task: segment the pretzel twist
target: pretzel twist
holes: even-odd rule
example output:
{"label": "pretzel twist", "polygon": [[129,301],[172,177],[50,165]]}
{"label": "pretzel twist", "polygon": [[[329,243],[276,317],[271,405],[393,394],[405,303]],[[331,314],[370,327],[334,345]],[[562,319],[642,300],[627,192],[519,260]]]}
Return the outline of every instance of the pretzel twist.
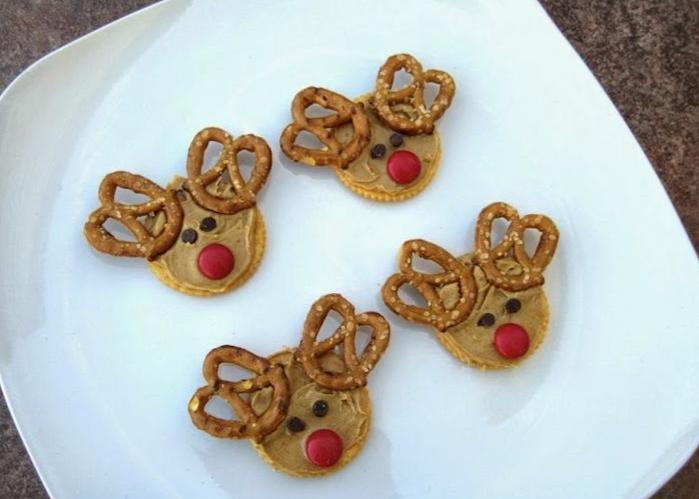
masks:
{"label": "pretzel twist", "polygon": [[[109,174],[102,180],[98,193],[101,206],[90,214],[84,226],[84,233],[89,243],[99,251],[117,256],[144,257],[151,261],[169,249],[176,241],[182,225],[184,215],[181,207],[173,191],[163,189],[156,184],[142,176],[122,171],[118,171]],[[150,197],[150,200],[142,204],[128,205],[116,202],[115,195],[117,188],[123,188]],[[120,240],[104,228],[104,223],[110,218],[119,221],[135,236],[136,242]],[[165,224],[161,232],[157,235],[152,234],[139,220],[140,217],[161,212],[165,214]]]}
{"label": "pretzel twist", "polygon": [[[287,415],[290,398],[290,388],[288,380],[281,365],[272,364],[266,359],[258,356],[240,347],[226,345],[213,349],[205,358],[203,366],[203,375],[208,384],[196,390],[189,404],[189,412],[194,425],[214,436],[222,438],[255,438],[264,436],[274,431]],[[260,416],[256,415],[249,403],[241,398],[239,394],[254,392],[272,386],[273,394],[269,407]],[[232,363],[258,374],[255,378],[232,382],[219,379],[218,372],[219,366],[224,363]],[[206,404],[214,395],[223,398],[232,408],[241,420],[232,420],[222,419],[206,413]]]}
{"label": "pretzel twist", "polygon": [[[395,313],[411,321],[431,325],[441,332],[467,318],[475,305],[477,289],[472,269],[440,247],[425,240],[418,239],[406,241],[402,246],[399,255],[399,273],[392,275],[383,286],[382,297],[387,306]],[[427,304],[426,308],[405,303],[398,294],[401,287],[407,284],[411,285],[423,296]],[[445,271],[437,273],[423,273],[413,269],[413,258],[416,254],[441,266]],[[447,309],[438,292],[443,286],[457,284],[458,299],[453,307]]]}
{"label": "pretzel twist", "polygon": [[[419,61],[409,54],[396,54],[389,57],[378,72],[373,100],[374,106],[380,118],[388,127],[409,135],[428,134],[433,132],[436,121],[441,117],[452,102],[455,92],[455,83],[453,79],[448,73],[437,70],[430,70],[424,71]],[[403,68],[412,76],[412,82],[399,90],[392,90],[395,74]],[[439,93],[428,109],[424,102],[424,92],[426,83],[433,83],[439,85]],[[406,106],[410,109],[410,113],[402,112],[399,106]],[[415,118],[407,114],[416,114]]]}
{"label": "pretzel twist", "polygon": [[[291,106],[292,122],[284,129],[280,138],[280,145],[285,154],[295,161],[320,166],[330,165],[341,168],[345,168],[358,157],[370,141],[371,131],[366,112],[361,104],[354,103],[341,95],[326,89],[315,87],[307,87],[299,92],[294,98]],[[323,149],[312,149],[294,144],[302,130],[311,133],[324,145]],[[304,111],[313,104],[317,104],[327,109],[334,110],[335,114],[323,117],[309,118]],[[353,126],[353,134],[350,140],[344,144],[335,137],[335,129],[349,123]]]}
{"label": "pretzel twist", "polygon": [[[519,291],[543,284],[544,280],[543,271],[549,264],[555,252],[559,237],[559,232],[552,220],[544,215],[529,214],[521,218],[516,209],[505,203],[497,202],[485,207],[479,215],[476,228],[474,262],[482,268],[489,281],[495,286],[510,291]],[[500,218],[507,220],[510,225],[502,241],[492,249],[491,237],[493,222]],[[507,256],[513,257],[522,270],[518,275],[505,275],[497,268],[496,261]],[[530,258],[524,247],[524,232],[528,229],[537,229],[540,233],[540,238],[534,253]]]}
{"label": "pretzel twist", "polygon": [[[211,127],[202,130],[194,137],[189,148],[186,168],[188,177],[184,185],[198,204],[207,209],[223,214],[232,214],[255,205],[256,194],[264,185],[270,172],[272,161],[271,150],[263,138],[250,134],[240,136],[234,140],[229,133],[219,128]],[[221,178],[228,171],[234,193],[233,197],[220,197],[207,190],[208,186]],[[224,147],[215,165],[202,174],[205,150],[211,141],[219,143]],[[243,150],[255,153],[255,164],[251,172],[249,181],[245,181],[240,172],[237,156]]]}
{"label": "pretzel twist", "polygon": [[[305,321],[302,339],[296,354],[307,375],[320,386],[335,390],[349,390],[366,386],[368,373],[375,367],[389,343],[390,327],[386,320],[378,313],[370,312],[357,315],[351,303],[338,294],[328,294],[317,300],[310,309]],[[345,372],[338,374],[325,372],[321,367],[319,358],[341,344],[344,348]],[[331,310],[338,312],[343,319],[342,323],[334,333],[325,340],[317,341],[317,337],[323,323]],[[357,355],[355,340],[357,329],[361,326],[368,326],[372,329],[371,338],[361,355]]]}

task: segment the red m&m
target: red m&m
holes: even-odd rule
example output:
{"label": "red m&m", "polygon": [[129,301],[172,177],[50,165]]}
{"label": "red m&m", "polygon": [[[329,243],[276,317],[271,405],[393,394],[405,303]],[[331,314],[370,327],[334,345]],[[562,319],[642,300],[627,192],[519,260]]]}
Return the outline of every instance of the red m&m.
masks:
{"label": "red m&m", "polygon": [[235,263],[235,259],[233,254],[230,249],[223,245],[218,243],[212,243],[203,248],[199,254],[197,261],[198,268],[202,275],[210,279],[215,280],[221,279],[230,274],[234,267]]}
{"label": "red m&m", "polygon": [[421,169],[421,162],[417,155],[407,150],[399,150],[392,153],[388,159],[387,164],[387,172],[391,179],[398,183],[403,185],[411,183],[419,176]]}
{"label": "red m&m", "polygon": [[307,438],[305,446],[306,454],[309,461],[316,466],[324,468],[330,467],[336,464],[342,455],[343,447],[342,441],[339,435],[335,432],[329,429],[320,429],[315,431]]}
{"label": "red m&m", "polygon": [[494,340],[494,348],[502,357],[515,359],[522,356],[527,353],[530,343],[530,339],[528,334],[525,329],[517,324],[511,323],[500,325],[496,330]]}

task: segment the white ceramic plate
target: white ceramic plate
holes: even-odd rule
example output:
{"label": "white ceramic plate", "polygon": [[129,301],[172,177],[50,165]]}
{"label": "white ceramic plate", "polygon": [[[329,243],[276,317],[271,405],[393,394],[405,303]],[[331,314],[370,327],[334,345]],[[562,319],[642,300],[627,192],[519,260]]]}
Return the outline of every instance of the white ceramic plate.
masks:
{"label": "white ceramic plate", "polygon": [[[665,193],[626,125],[587,69],[535,1],[393,2],[360,1],[342,6],[324,2],[188,2],[175,0],[144,10],[72,43],[27,70],[4,94],[0,103],[0,218],[4,243],[0,248],[1,363],[3,388],[24,440],[48,489],[56,497],[521,497],[639,497],[651,493],[691,454],[699,435],[697,259]],[[392,345],[370,379],[375,423],[365,449],[351,465],[324,480],[297,480],[271,470],[246,442],[217,440],[194,428],[186,411],[187,400],[201,382],[200,365],[208,349],[224,343],[240,344],[262,355],[297,342],[307,308],[321,294],[339,290],[361,310],[383,311],[394,325]],[[104,174],[117,168],[140,172],[162,184],[182,170],[188,142],[199,128],[212,124],[265,136],[275,149],[275,165],[260,205],[268,223],[269,248],[258,274],[239,291],[209,300],[180,295],[159,283],[142,261],[98,255],[86,244],[80,231],[85,217],[96,205],[96,187]],[[379,301],[380,284],[393,271],[400,242],[420,235],[456,252],[470,248],[477,211],[493,200],[507,200],[524,212],[546,212],[557,222],[562,236],[558,254],[546,273],[553,318],[548,341],[522,368],[504,372],[480,372],[457,363],[426,330],[396,319]],[[428,66],[448,70],[459,84],[455,103],[442,120],[443,164],[431,187],[411,201],[393,205],[370,203],[346,190],[330,171],[315,171],[280,160],[276,144],[294,93],[308,84],[324,85],[351,96],[371,90],[375,72],[388,53],[412,52]]]}

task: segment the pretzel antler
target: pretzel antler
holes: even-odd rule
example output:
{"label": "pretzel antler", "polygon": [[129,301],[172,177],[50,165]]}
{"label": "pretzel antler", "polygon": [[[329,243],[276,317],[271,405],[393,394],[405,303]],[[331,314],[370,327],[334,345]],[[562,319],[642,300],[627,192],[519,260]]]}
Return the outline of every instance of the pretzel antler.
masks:
{"label": "pretzel antler", "polygon": [[[455,83],[452,77],[446,72],[435,70],[423,71],[421,64],[412,56],[408,54],[397,54],[389,57],[378,72],[373,102],[379,117],[391,128],[409,135],[432,133],[434,129],[434,124],[444,113],[451,103],[455,92]],[[392,90],[395,73],[404,68],[413,78],[412,82],[400,90]],[[424,98],[425,83],[434,83],[439,85],[439,92],[429,109],[425,107]]]}
{"label": "pretzel antler", "polygon": [[[341,95],[326,89],[314,87],[307,87],[299,92],[295,97],[292,103],[291,111],[293,122],[284,129],[280,138],[280,145],[285,154],[295,161],[318,166],[331,165],[336,167],[345,168],[358,157],[370,141],[371,131],[366,112],[361,104],[354,103]],[[323,149],[312,149],[294,144],[302,130],[311,133],[324,145]],[[317,104],[327,109],[334,110],[335,114],[323,117],[310,118],[306,116],[305,110],[313,104]],[[334,129],[349,123],[353,126],[353,134],[350,140],[344,144],[334,136]]]}
{"label": "pretzel antler", "polygon": [[[102,252],[117,256],[144,257],[151,261],[168,250],[176,241],[182,225],[184,215],[174,192],[162,188],[144,177],[126,172],[119,171],[108,174],[101,182],[98,193],[101,207],[91,213],[84,227],[84,233],[89,243],[96,249]],[[116,202],[114,198],[118,187],[149,196],[150,200],[142,204],[128,205]],[[136,238],[135,242],[119,240],[104,228],[104,223],[111,218],[122,223]],[[138,220],[141,217],[163,211],[165,215],[165,226],[156,236]]]}
{"label": "pretzel antler", "polygon": [[[479,215],[476,228],[476,249],[474,253],[474,260],[483,270],[490,282],[497,287],[510,291],[519,291],[539,285],[544,283],[543,271],[551,260],[556,249],[559,236],[558,230],[553,221],[544,215],[537,215],[531,214],[520,218],[518,211],[506,203],[498,202],[489,205],[483,209]],[[495,248],[491,248],[491,234],[494,221],[502,217],[511,223],[504,238]],[[530,257],[527,253],[524,246],[524,231],[531,228],[538,230],[541,234],[535,253]],[[522,269],[518,275],[505,275],[497,268],[496,261],[504,257],[512,257]]]}
{"label": "pretzel antler", "polygon": [[[224,214],[232,214],[255,205],[255,194],[263,187],[270,172],[272,161],[270,148],[262,138],[250,134],[240,136],[234,140],[226,131],[219,128],[209,127],[200,131],[193,139],[188,152],[187,165],[188,180],[183,184],[198,204],[207,209]],[[211,141],[220,143],[224,148],[214,166],[202,174],[205,150]],[[237,156],[243,150],[254,153],[256,160],[248,182],[244,180],[240,172]],[[217,195],[212,189],[207,189],[211,184],[219,180],[226,170],[229,174],[233,194],[226,197]]]}
{"label": "pretzel antler", "polygon": [[[353,305],[339,294],[328,294],[317,300],[312,306],[306,318],[301,342],[297,354],[308,376],[321,386],[335,390],[350,390],[367,385],[367,374],[374,368],[388,345],[391,327],[379,313],[371,312],[356,315]],[[338,374],[326,372],[321,368],[320,357],[342,344],[344,351],[345,372]],[[316,341],[322,325],[331,310],[338,312],[344,321],[331,336],[321,341]],[[359,326],[368,326],[372,328],[371,338],[361,355],[357,357],[355,338]]]}
{"label": "pretzel antler", "polygon": [[[399,255],[399,273],[392,275],[383,286],[382,295],[385,303],[395,313],[411,321],[431,325],[441,331],[461,322],[467,318],[475,304],[477,292],[476,283],[471,269],[440,247],[427,241],[418,239],[406,241],[402,246]],[[401,287],[406,284],[412,285],[427,301],[427,307],[423,308],[405,303],[398,294]],[[413,267],[413,258],[415,254],[438,264],[443,268],[443,272],[431,274],[416,271]],[[449,309],[443,302],[438,292],[443,286],[457,284],[457,302]]]}
{"label": "pretzel antler", "polygon": [[[281,365],[272,364],[267,360],[239,347],[226,345],[214,349],[207,354],[203,366],[203,375],[208,384],[195,391],[188,408],[193,423],[199,428],[214,436],[224,438],[254,438],[266,435],[274,431],[286,417],[290,398],[290,389],[288,380]],[[249,404],[238,394],[254,392],[272,386],[273,394],[272,399],[267,409],[258,417]],[[218,368],[223,363],[232,363],[258,374],[255,378],[234,382],[218,379]],[[222,397],[242,420],[225,420],[206,413],[206,404],[214,396]]]}

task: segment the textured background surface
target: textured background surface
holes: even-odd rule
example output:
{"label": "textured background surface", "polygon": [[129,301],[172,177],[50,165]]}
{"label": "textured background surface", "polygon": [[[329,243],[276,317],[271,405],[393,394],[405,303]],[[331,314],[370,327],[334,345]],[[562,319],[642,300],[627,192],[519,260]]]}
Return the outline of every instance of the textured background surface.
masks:
{"label": "textured background surface", "polygon": [[[696,248],[699,244],[699,61],[699,1],[688,0],[541,0],[545,8],[600,81],[638,139],[665,186]],[[153,2],[149,0],[0,0],[0,92],[25,68],[44,54],[100,26]],[[46,495],[17,434],[4,402],[0,396],[0,497],[40,498]],[[699,496],[699,452],[685,466],[658,494],[656,498],[694,498]]]}

